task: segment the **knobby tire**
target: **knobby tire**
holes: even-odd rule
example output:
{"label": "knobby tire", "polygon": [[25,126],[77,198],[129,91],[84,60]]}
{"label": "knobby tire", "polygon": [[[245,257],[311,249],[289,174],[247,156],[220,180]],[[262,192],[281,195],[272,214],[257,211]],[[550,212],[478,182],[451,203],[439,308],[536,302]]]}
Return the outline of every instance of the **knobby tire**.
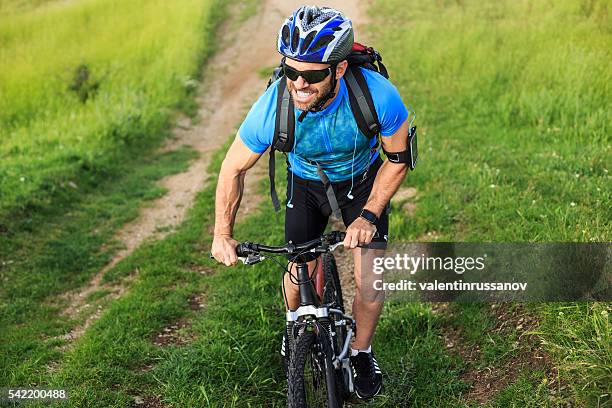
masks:
{"label": "knobby tire", "polygon": [[[332,351],[328,339],[327,334],[323,333],[318,334],[313,331],[305,330],[299,336],[295,342],[291,357],[288,380],[288,408],[338,408],[342,406],[341,397],[336,394],[336,377],[332,364]],[[330,404],[330,397],[336,399],[336,404]]]}
{"label": "knobby tire", "polygon": [[[325,283],[325,289],[323,293],[323,303],[330,305],[335,308],[345,312],[342,290],[336,260],[332,253],[325,253],[322,258]],[[335,326],[334,322],[338,319],[337,315],[331,315],[332,327],[336,333],[333,339],[333,346],[336,357],[341,353],[347,333],[347,326]],[[346,384],[343,371],[341,369],[335,370],[336,380],[336,392],[341,407],[343,402],[340,399],[341,396],[343,400],[349,398],[350,392]]]}

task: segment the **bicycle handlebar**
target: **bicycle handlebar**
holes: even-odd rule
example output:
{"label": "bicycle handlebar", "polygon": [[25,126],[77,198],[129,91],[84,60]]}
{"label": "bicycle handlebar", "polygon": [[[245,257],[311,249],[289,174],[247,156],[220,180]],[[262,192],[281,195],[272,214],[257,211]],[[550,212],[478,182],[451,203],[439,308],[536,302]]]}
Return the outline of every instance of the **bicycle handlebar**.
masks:
{"label": "bicycle handlebar", "polygon": [[300,244],[295,244],[289,243],[283,246],[269,246],[255,243],[247,242],[242,243],[237,246],[236,252],[239,257],[244,257],[255,254],[265,253],[282,254],[294,254],[312,251],[320,253],[331,251],[344,240],[346,233],[339,231],[332,231],[331,233],[325,234],[319,238]]}
{"label": "bicycle handlebar", "polygon": [[[253,243],[247,241],[240,244],[236,247],[236,253],[240,261],[247,265],[251,265],[261,261],[265,258],[260,253],[285,254],[298,254],[306,252],[324,253],[332,251],[344,241],[346,233],[339,231],[334,231],[323,235],[319,238],[297,245],[290,242],[283,246],[269,246],[261,244]],[[209,253],[210,258],[213,258],[212,253]]]}

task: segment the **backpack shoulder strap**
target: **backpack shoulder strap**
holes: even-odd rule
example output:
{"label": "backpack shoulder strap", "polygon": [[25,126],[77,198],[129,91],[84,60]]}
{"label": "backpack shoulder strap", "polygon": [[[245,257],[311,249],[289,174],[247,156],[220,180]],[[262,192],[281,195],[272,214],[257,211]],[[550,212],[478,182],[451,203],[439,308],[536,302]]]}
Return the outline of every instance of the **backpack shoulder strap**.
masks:
{"label": "backpack shoulder strap", "polygon": [[282,79],[278,83],[278,90],[277,95],[275,127],[272,146],[276,150],[283,152],[288,152],[292,150],[294,143],[295,122],[294,105],[289,92],[286,86],[286,81]]}
{"label": "backpack shoulder strap", "polygon": [[281,79],[278,84],[277,92],[276,111],[275,127],[272,144],[270,148],[269,165],[270,193],[271,199],[276,212],[280,211],[280,202],[275,187],[275,151],[288,152],[292,150],[294,144],[295,122],[294,106],[292,101],[284,79]]}
{"label": "backpack shoulder strap", "polygon": [[365,78],[358,65],[349,65],[344,77],[346,81],[350,105],[359,128],[363,134],[370,138],[377,136],[380,131],[380,126],[370,91]]}

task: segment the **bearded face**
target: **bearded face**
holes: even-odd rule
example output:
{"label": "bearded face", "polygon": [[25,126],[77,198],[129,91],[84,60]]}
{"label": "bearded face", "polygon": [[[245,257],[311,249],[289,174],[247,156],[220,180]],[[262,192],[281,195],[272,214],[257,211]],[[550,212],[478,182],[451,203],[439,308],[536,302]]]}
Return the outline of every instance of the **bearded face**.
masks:
{"label": "bearded face", "polygon": [[296,81],[287,81],[288,88],[292,96],[295,107],[303,111],[309,110],[316,106],[319,102],[331,89],[331,76],[328,76],[325,80],[320,83],[314,84],[308,84],[307,82],[303,81],[301,77]]}
{"label": "bearded face", "polygon": [[[294,82],[287,77],[287,87],[293,99],[294,106],[300,110],[305,111],[309,110],[316,106],[319,102],[331,89],[332,78],[330,74],[321,82],[309,84],[301,75]],[[287,59],[285,64],[299,71],[320,70],[328,68],[330,64],[313,63],[309,63],[291,60]],[[344,60],[344,64],[339,64],[337,69],[334,75],[340,79],[346,68]]]}

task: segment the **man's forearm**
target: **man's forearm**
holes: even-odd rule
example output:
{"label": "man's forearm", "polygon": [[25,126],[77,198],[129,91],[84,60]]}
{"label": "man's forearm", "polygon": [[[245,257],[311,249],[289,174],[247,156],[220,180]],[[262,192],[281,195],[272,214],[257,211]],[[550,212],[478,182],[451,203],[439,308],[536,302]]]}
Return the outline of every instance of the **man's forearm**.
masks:
{"label": "man's forearm", "polygon": [[218,236],[222,235],[227,236],[231,236],[233,232],[234,221],[240,204],[244,188],[244,184],[245,172],[236,171],[231,169],[227,169],[222,166],[216,190],[215,207],[215,223],[214,234]]}
{"label": "man's forearm", "polygon": [[378,172],[371,192],[367,202],[364,208],[374,213],[379,217],[382,213],[392,197],[398,190],[408,171],[408,166],[404,164],[398,164],[385,161]]}

